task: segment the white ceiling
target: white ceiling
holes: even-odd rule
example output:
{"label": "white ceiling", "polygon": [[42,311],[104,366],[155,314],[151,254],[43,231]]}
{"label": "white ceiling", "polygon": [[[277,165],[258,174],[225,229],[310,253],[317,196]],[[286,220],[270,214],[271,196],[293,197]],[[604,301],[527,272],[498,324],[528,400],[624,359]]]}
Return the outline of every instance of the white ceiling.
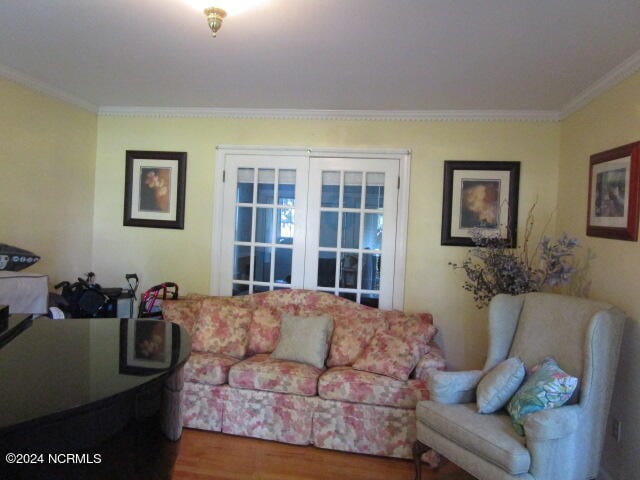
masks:
{"label": "white ceiling", "polygon": [[0,65],[97,106],[403,110],[558,110],[621,63],[640,51],[640,0],[268,0],[262,7],[226,19],[217,39],[210,36],[204,16],[181,0],[0,0]]}

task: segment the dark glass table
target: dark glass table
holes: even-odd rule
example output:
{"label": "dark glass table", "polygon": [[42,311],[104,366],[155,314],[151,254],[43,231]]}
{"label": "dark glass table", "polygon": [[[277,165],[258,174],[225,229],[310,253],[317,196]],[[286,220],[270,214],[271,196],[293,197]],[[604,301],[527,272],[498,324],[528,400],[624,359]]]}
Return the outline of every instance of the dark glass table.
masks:
{"label": "dark glass table", "polygon": [[191,339],[188,333],[178,325],[156,320],[86,319],[51,320],[45,317],[35,318],[12,316],[0,337],[0,478],[65,478],[102,478],[117,479],[170,478],[181,432],[180,393],[182,386],[182,368],[190,353]]}

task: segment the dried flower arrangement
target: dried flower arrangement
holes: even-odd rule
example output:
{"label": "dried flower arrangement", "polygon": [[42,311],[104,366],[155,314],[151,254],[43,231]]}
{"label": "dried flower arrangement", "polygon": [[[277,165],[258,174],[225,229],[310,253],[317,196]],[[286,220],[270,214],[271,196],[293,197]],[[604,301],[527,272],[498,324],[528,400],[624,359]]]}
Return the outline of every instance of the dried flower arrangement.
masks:
{"label": "dried flower arrangement", "polygon": [[509,249],[507,241],[496,235],[484,235],[480,229],[473,232],[472,239],[475,245],[461,264],[448,262],[455,269],[462,269],[466,274],[466,279],[462,287],[473,294],[475,303],[478,308],[485,307],[496,294],[503,293],[515,295],[540,290],[545,286],[554,287],[567,283],[575,271],[572,260],[575,248],[579,246],[577,239],[564,234],[555,240],[545,236],[538,243],[533,251],[529,250],[534,223],[534,204],[528,212],[524,241],[521,247]]}

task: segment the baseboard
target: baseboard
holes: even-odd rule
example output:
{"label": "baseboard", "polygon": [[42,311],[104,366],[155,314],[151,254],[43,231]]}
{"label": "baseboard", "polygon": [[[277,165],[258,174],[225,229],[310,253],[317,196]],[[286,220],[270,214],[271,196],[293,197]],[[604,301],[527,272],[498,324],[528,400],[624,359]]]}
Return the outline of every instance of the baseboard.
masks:
{"label": "baseboard", "polygon": [[613,478],[604,468],[600,468],[597,480],[613,480]]}

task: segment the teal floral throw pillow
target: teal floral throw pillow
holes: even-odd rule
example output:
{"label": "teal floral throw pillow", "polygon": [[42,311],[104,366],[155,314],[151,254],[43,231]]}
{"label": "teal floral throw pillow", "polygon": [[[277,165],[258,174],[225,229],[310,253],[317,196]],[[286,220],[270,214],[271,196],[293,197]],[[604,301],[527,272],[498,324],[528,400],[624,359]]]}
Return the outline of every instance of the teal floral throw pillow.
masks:
{"label": "teal floral throw pillow", "polygon": [[527,416],[532,413],[543,410],[561,406],[569,400],[577,387],[578,379],[567,374],[559,367],[553,358],[548,357],[533,368],[531,374],[509,402],[507,409],[511,417],[513,426],[519,435],[524,435],[524,423]]}

